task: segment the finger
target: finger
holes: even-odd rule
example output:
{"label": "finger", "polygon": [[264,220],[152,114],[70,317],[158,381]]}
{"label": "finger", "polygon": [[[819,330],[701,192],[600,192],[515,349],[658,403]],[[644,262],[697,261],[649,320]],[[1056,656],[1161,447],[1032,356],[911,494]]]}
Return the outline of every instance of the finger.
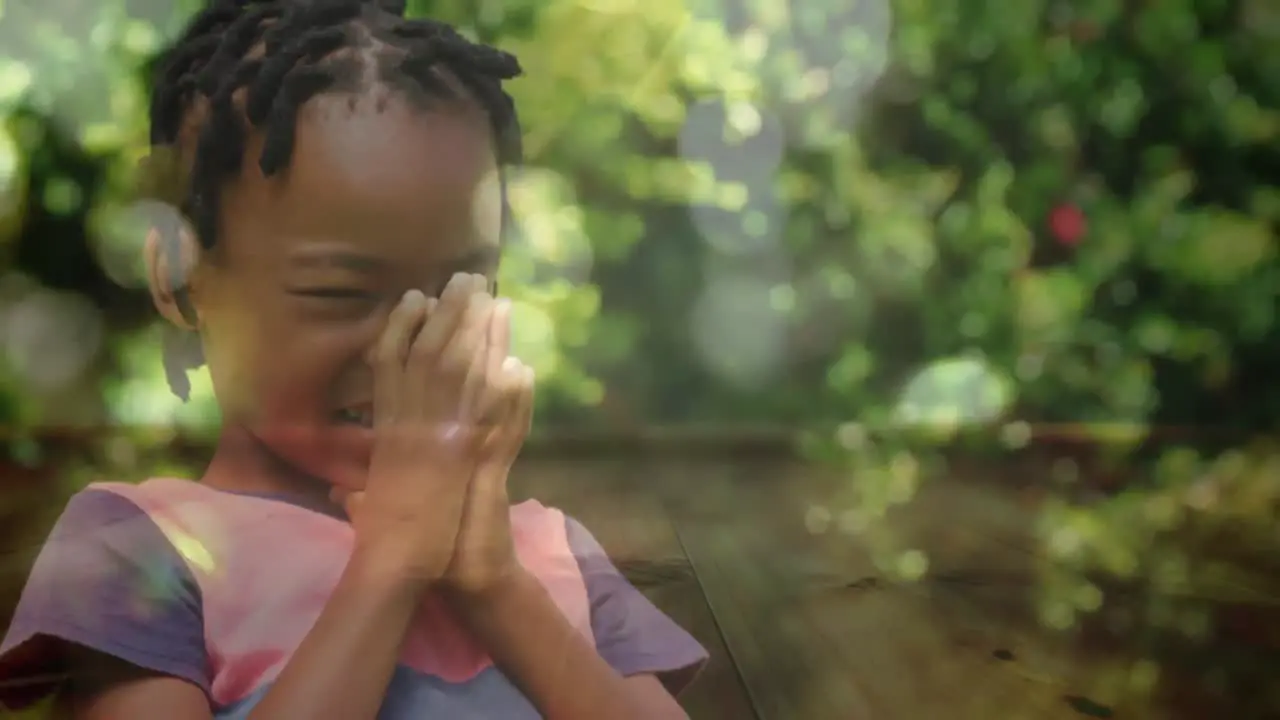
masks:
{"label": "finger", "polygon": [[365,500],[365,493],[361,490],[347,495],[344,500],[342,506],[348,518],[355,518],[359,512]]}
{"label": "finger", "polygon": [[441,295],[428,321],[413,340],[410,350],[411,359],[421,365],[430,365],[444,348],[458,328],[473,294],[474,282],[473,276],[463,273],[458,273],[451,278]]}
{"label": "finger", "polygon": [[521,446],[531,431],[535,407],[535,397],[536,377],[533,368],[529,366],[522,366],[522,378],[516,402],[514,429],[518,434],[513,452],[518,453]]}
{"label": "finger", "polygon": [[495,451],[508,464],[513,462],[528,434],[531,422],[533,403],[533,370],[514,358],[510,358],[510,362],[504,365],[506,384],[503,395],[503,416],[497,437],[497,444]]}
{"label": "finger", "polygon": [[344,509],[348,518],[352,518],[360,505],[364,500],[364,491],[356,491],[344,488],[335,487],[330,490],[329,496],[332,503]]}
{"label": "finger", "polygon": [[496,351],[492,356],[492,361],[491,369],[496,373],[507,357],[511,354],[510,341],[510,328],[512,304],[509,298],[502,298],[496,301],[494,310],[489,329],[489,343]]}
{"label": "finger", "polygon": [[330,488],[328,495],[330,500],[333,504],[341,506],[351,491],[345,488],[334,486]]}
{"label": "finger", "polygon": [[482,387],[482,395],[477,401],[479,416],[492,425],[501,424],[506,415],[504,411],[505,398],[508,384],[503,376],[509,371],[504,369],[509,359],[509,336],[510,300],[500,299],[495,302],[488,329],[488,343],[486,381]]}
{"label": "finger", "polygon": [[406,358],[409,346],[414,341],[416,327],[422,322],[430,301],[418,290],[407,291],[388,317],[387,323],[374,350],[376,359],[392,363],[402,364]]}
{"label": "finger", "polygon": [[492,300],[486,293],[477,292],[471,299],[460,327],[442,353],[432,380],[435,384],[429,389],[430,395],[436,404],[435,410],[438,415],[452,420],[467,421],[471,419],[470,406],[471,398],[476,392],[475,385],[483,381],[483,372],[472,373],[474,367],[478,371],[483,369],[485,347],[483,330]]}
{"label": "finger", "polygon": [[485,416],[490,423],[486,435],[486,446],[500,454],[515,405],[514,401],[518,388],[519,377],[518,370],[520,363],[515,357],[506,357],[499,366],[497,372],[492,375],[485,407]]}
{"label": "finger", "polygon": [[458,340],[458,335],[466,331],[477,285],[473,275],[459,274],[451,279],[434,310],[410,347],[405,371],[415,380],[406,390],[406,411],[424,422],[456,421],[462,374],[455,368],[445,367],[445,356]]}
{"label": "finger", "polygon": [[414,332],[426,311],[426,298],[419,291],[409,291],[392,311],[382,334],[373,349],[372,365],[374,372],[374,426],[394,421],[399,409],[400,399],[404,397],[404,387],[402,383],[405,356]]}
{"label": "finger", "polygon": [[[463,386],[462,402],[464,421],[477,424],[484,419],[489,386],[491,382],[490,367],[495,349],[489,341],[487,329],[491,324],[496,302],[486,295],[476,303],[483,308],[477,310],[475,340],[479,346],[471,353],[470,360]],[[465,361],[465,350],[459,350],[458,362]],[[480,336],[483,328],[484,335]]]}
{"label": "finger", "polygon": [[469,499],[473,507],[471,519],[475,522],[488,525],[494,523],[509,522],[509,503],[508,484],[509,472],[526,435],[511,423],[524,415],[524,399],[527,395],[531,407],[531,393],[532,371],[515,358],[504,358],[501,377],[502,388],[503,424],[494,429],[493,436],[498,438],[499,445],[493,449],[496,462],[483,463],[473,480]]}

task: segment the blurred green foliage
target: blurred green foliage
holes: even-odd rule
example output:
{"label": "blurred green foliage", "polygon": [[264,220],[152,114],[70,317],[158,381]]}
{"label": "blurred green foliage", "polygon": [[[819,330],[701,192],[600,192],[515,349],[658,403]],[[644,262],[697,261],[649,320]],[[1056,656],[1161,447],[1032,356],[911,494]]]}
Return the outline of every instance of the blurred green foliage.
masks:
{"label": "blurred green foliage", "polygon": [[[519,54],[528,74],[512,86],[522,113],[529,165],[513,175],[513,202],[523,231],[503,264],[504,286],[518,299],[518,346],[540,372],[540,422],[562,426],[769,422],[808,428],[810,452],[854,472],[847,501],[868,519],[909,498],[934,443],[978,427],[1008,448],[1062,435],[1137,448],[1169,426],[1198,426],[1225,439],[1167,451],[1156,472],[1101,502],[1054,505],[1043,518],[1045,546],[1084,568],[1128,577],[1168,548],[1155,542],[1192,523],[1205,538],[1224,524],[1270,528],[1277,506],[1275,448],[1247,444],[1280,419],[1280,387],[1270,372],[1280,352],[1277,223],[1280,219],[1280,14],[1268,0],[1050,1],[987,4],[946,0],[436,0],[409,4]],[[186,407],[169,398],[160,366],[157,333],[139,273],[142,232],[127,203],[146,138],[146,64],[194,6],[159,0],[0,2],[0,423],[16,429],[109,424],[209,426],[213,411],[206,380]],[[1061,622],[1063,596],[1096,606],[1092,592],[1056,593],[1045,614]]]}
{"label": "blurred green foliage", "polygon": [[[503,271],[521,303],[520,346],[541,371],[545,419],[556,423],[747,422],[987,422],[1007,416],[1064,422],[1246,423],[1275,418],[1278,392],[1258,374],[1273,341],[1280,268],[1275,258],[1280,192],[1272,186],[1280,137],[1274,15],[1263,2],[1031,3],[982,10],[950,0],[851,0],[797,3],[597,0],[464,3],[410,3],[518,53],[528,72],[513,88],[523,112],[530,164],[513,178],[516,209],[524,230]],[[84,7],[74,2],[6,3],[0,64],[4,252],[8,295],[28,299],[31,287],[80,293],[98,310],[81,319],[103,343],[80,351],[82,365],[35,384],[22,377],[24,337],[9,337],[8,422],[163,421],[179,410],[164,397],[158,365],[136,360],[151,321],[140,286],[139,227],[127,203],[145,138],[146,64],[194,5],[129,0]],[[80,375],[128,402],[75,403],[74,411],[53,411]],[[24,340],[32,348],[73,334],[51,326]],[[938,385],[946,367],[962,368],[956,396]],[[50,311],[76,312],[64,297]]]}

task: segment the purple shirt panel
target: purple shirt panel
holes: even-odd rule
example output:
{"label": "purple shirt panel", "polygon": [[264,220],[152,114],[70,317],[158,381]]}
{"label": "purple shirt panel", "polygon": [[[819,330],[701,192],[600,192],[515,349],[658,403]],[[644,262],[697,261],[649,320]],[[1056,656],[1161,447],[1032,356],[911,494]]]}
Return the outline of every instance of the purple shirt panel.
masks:
{"label": "purple shirt panel", "polygon": [[[204,633],[201,592],[186,563],[150,517],[130,500],[109,491],[90,489],[75,495],[58,521],[37,560],[0,649],[0,688],[15,687],[15,691],[0,691],[0,702],[10,707],[22,706],[52,690],[57,678],[36,682],[35,677],[66,672],[56,665],[58,641],[78,644],[120,659],[139,668],[187,680],[208,692],[210,673]],[[566,517],[569,542],[586,585],[596,646],[602,657],[622,676],[657,673],[674,693],[682,690],[708,657],[696,640],[659,610],[621,575],[592,535],[577,521]]]}
{"label": "purple shirt panel", "polygon": [[598,652],[622,676],[656,673],[675,695],[685,688],[708,658],[707,652],[693,637],[656,607],[619,572],[604,550],[586,528],[576,520],[566,517],[568,540],[586,583],[590,603],[592,628]]}
{"label": "purple shirt panel", "polygon": [[[155,523],[134,503],[111,492],[89,489],[73,497],[54,527],[33,568],[0,649],[0,681],[18,681],[33,692],[47,693],[67,669],[58,665],[55,641],[74,643],[118,658],[140,668],[185,679],[208,691],[208,668],[203,628],[201,595],[195,579]],[[32,674],[52,674],[49,683],[30,683]],[[0,692],[0,702],[8,696]]]}

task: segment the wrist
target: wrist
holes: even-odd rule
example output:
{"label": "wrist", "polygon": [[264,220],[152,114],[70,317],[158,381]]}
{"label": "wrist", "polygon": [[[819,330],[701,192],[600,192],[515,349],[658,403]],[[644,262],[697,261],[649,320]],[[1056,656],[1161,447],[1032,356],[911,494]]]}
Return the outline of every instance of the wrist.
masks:
{"label": "wrist", "polygon": [[426,593],[432,581],[422,573],[416,571],[411,563],[400,561],[393,553],[381,552],[357,546],[348,563],[342,579],[347,582],[352,582],[376,592],[416,600]]}
{"label": "wrist", "polygon": [[450,587],[444,589],[443,596],[452,608],[467,619],[481,619],[490,615],[503,612],[526,596],[529,591],[541,588],[540,582],[525,568],[517,563],[508,571],[481,588],[469,589]]}

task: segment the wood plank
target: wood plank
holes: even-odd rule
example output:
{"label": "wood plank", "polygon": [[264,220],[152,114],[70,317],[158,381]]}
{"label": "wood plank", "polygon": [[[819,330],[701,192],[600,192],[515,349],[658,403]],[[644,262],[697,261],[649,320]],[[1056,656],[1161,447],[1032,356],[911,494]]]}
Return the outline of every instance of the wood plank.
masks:
{"label": "wood plank", "polygon": [[[677,528],[751,694],[764,719],[847,720],[851,718],[1080,718],[1063,696],[1097,691],[1090,668],[1098,658],[1085,658],[1029,625],[1013,625],[984,602],[973,602],[965,585],[947,580],[905,584],[887,581],[863,546],[852,538],[816,538],[804,527],[804,509],[809,503],[822,500],[821,489],[803,467],[762,469],[758,463],[749,471],[725,470],[705,477],[676,518]],[[975,522],[988,520],[983,502],[956,504],[956,498],[926,498],[913,518],[909,504],[896,514],[907,546],[936,552],[941,564],[953,577],[973,568],[989,572],[993,566],[1029,577],[1028,554],[982,539],[983,533],[974,531],[960,554],[932,544],[930,535],[921,529],[971,521],[958,513],[973,512]],[[1005,644],[1016,644],[1015,660],[1001,661],[992,655]],[[792,477],[763,483],[747,476],[763,473]]]}
{"label": "wood plank", "polygon": [[[1048,556],[1034,527],[1047,493],[1024,494],[1006,486],[953,475],[924,484],[913,501],[887,517],[888,523],[895,527],[903,544],[928,549],[931,575],[917,588],[962,642],[1001,652],[1007,667],[1048,693],[1059,692],[1060,706],[1072,707],[1067,698],[1085,698],[1126,717],[1174,717],[1172,708],[1160,707],[1160,698],[1152,695],[1150,686],[1134,679],[1149,671],[1150,648],[1136,637],[1108,632],[1106,639],[1097,635],[1102,616],[1080,615],[1066,629],[1047,628],[1035,610],[1048,577],[1070,572]],[[1108,604],[1129,599],[1109,597]]]}
{"label": "wood plank", "polygon": [[[766,485],[785,482],[775,476],[784,468],[768,462],[753,467],[755,478],[744,478],[729,464],[687,466],[681,476],[696,476],[698,481],[665,487],[677,530],[707,597],[708,603],[724,635],[727,649],[743,678],[754,707],[761,718],[808,718],[814,716],[803,714],[797,700],[814,694],[809,691],[816,671],[810,663],[816,654],[798,636],[797,618],[785,604],[788,584],[805,573],[788,561],[803,558],[783,547],[757,548],[773,541],[767,508],[757,501],[761,485],[750,480],[774,476]],[[780,558],[784,567],[776,567]]]}
{"label": "wood plank", "polygon": [[700,641],[712,657],[701,674],[680,699],[693,720],[749,720],[754,717],[745,690],[671,524],[651,481],[657,469],[631,458],[554,460],[540,459],[522,466],[512,481],[520,497],[534,497],[545,504],[559,507],[583,523],[596,537],[618,567],[652,602]]}

